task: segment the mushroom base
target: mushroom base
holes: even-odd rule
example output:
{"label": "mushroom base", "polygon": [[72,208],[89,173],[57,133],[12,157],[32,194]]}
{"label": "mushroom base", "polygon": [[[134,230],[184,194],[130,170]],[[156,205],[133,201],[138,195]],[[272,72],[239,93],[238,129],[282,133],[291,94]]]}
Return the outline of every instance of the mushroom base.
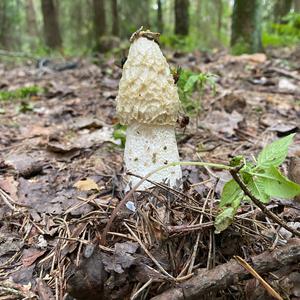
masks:
{"label": "mushroom base", "polygon": [[[134,123],[128,126],[127,130],[124,157],[127,171],[143,177],[153,170],[170,163],[179,161],[179,157],[175,135],[175,131],[173,126],[161,125],[154,125]],[[160,171],[152,175],[149,179],[158,183],[164,182],[172,187],[178,186],[182,178],[181,166],[174,166]],[[140,178],[134,176],[130,176],[127,188],[135,186],[140,180]],[[154,185],[146,181],[139,188],[140,191],[153,186]]]}

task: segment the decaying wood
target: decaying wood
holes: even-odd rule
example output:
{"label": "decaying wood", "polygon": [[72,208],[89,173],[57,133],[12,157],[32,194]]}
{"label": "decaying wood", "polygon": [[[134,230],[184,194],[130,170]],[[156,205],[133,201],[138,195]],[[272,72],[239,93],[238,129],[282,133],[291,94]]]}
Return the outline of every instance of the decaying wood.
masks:
{"label": "decaying wood", "polygon": [[[233,259],[228,262],[228,263],[218,266],[211,270],[200,270],[196,272],[196,276],[190,279],[174,288],[168,290],[152,299],[153,300],[183,300],[201,299],[199,297],[213,291],[225,289],[232,285],[236,284],[242,280],[249,279],[251,275]],[[300,262],[300,239],[294,239],[290,240],[286,246],[277,249],[273,251],[267,251],[259,255],[252,258],[250,263],[255,270],[260,274],[270,272],[278,269],[283,266],[294,264]]]}

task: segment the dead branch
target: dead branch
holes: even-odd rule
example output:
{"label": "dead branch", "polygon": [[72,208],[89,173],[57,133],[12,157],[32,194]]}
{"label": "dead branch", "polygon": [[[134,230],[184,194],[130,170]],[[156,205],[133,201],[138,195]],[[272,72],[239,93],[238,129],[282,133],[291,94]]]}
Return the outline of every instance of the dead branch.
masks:
{"label": "dead branch", "polygon": [[293,73],[286,70],[279,68],[273,67],[269,69],[269,70],[277,73],[281,75],[285,75],[284,76],[292,78],[298,81],[300,81],[300,77]]}
{"label": "dead branch", "polygon": [[[233,259],[231,259],[228,263],[218,266],[211,270],[201,269],[195,271],[196,276],[175,287],[168,290],[152,299],[153,300],[183,300],[202,299],[200,297],[210,292],[225,289],[232,285],[234,285],[243,280],[249,279],[251,276],[248,272]],[[290,240],[287,245],[272,251],[267,251],[257,256],[252,257],[251,262],[252,267],[260,274],[271,272],[285,266],[298,263],[300,262],[300,239],[295,238]]]}

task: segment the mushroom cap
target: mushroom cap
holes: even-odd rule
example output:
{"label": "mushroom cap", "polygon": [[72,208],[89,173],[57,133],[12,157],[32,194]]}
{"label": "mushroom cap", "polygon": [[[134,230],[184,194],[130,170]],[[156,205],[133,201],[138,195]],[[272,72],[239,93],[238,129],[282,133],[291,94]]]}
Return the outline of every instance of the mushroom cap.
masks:
{"label": "mushroom cap", "polygon": [[123,72],[119,87],[119,92],[117,98],[117,114],[121,124],[128,125],[134,122],[145,124],[162,125],[175,125],[180,107],[180,103],[177,88],[167,62],[156,42],[144,37],[139,37],[132,42],[127,59],[123,67]]}

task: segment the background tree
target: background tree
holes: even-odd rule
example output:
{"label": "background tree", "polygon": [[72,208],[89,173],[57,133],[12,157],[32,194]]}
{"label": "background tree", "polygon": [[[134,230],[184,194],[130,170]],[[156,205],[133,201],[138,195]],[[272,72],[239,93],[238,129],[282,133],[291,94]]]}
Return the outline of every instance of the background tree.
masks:
{"label": "background tree", "polygon": [[294,8],[295,12],[300,13],[300,0],[294,0]]}
{"label": "background tree", "polygon": [[175,0],[175,34],[184,36],[188,35],[189,31],[189,0]]}
{"label": "background tree", "polygon": [[157,28],[158,32],[163,33],[163,19],[162,4],[161,0],[157,0]]}
{"label": "background tree", "polygon": [[118,1],[116,0],[111,0],[112,19],[112,35],[117,36],[119,36],[119,22],[118,5]]}
{"label": "background tree", "polygon": [[9,48],[9,22],[7,16],[7,2],[5,1],[1,1],[0,4],[0,43],[1,47],[5,48]]}
{"label": "background tree", "polygon": [[122,11],[122,25],[120,29],[120,37],[128,39],[131,33],[135,31],[143,25],[145,29],[150,28],[150,12],[151,8],[150,4],[150,0],[132,0],[128,1],[119,1],[119,12]]}
{"label": "background tree", "polygon": [[235,0],[233,10],[232,21],[232,25],[231,42],[232,52],[236,54],[262,52],[261,31],[261,23],[260,0]]}
{"label": "background tree", "polygon": [[292,7],[293,1],[294,0],[276,0],[276,2],[274,6],[274,21],[277,23],[281,23],[285,22],[281,19],[289,13]]}
{"label": "background tree", "polygon": [[217,31],[218,37],[220,40],[221,36],[222,25],[223,11],[223,4],[222,0],[218,0],[216,1],[215,1],[217,12],[218,17],[217,22]]}
{"label": "background tree", "polygon": [[59,26],[57,9],[53,0],[41,0],[41,5],[43,18],[44,34],[46,45],[50,48],[55,49],[62,48],[62,40]]}
{"label": "background tree", "polygon": [[35,47],[37,43],[37,39],[39,35],[38,30],[37,22],[36,17],[36,13],[34,5],[32,0],[27,0],[25,3],[26,23],[26,30],[29,36],[29,43],[32,49],[33,48]]}
{"label": "background tree", "polygon": [[[86,1],[78,0],[0,0],[0,48],[25,52],[42,51],[45,44],[48,48],[61,48],[62,40],[64,45],[64,52],[68,55],[77,55],[88,54],[92,51],[108,51],[113,48],[120,48],[120,40],[128,40],[131,34],[142,25],[147,29],[156,30],[162,33],[161,46],[189,52],[198,49],[210,49],[220,47],[228,47],[231,41],[234,46],[234,52],[251,52],[261,50],[261,44],[274,47],[282,45],[286,46],[299,42],[300,36],[298,26],[298,18],[296,13],[282,23],[282,16],[291,11],[295,12],[300,11],[300,0],[267,0],[261,1],[239,0],[234,6],[234,1],[226,0],[142,0],[90,0]],[[274,11],[279,22],[274,24]],[[262,43],[260,39],[260,26],[262,31]],[[189,36],[182,40],[181,36]],[[252,9],[257,5],[258,9]]]}
{"label": "background tree", "polygon": [[105,35],[106,31],[106,13],[105,9],[104,0],[93,0],[94,17],[93,20],[95,40],[95,50],[99,50],[101,47],[100,42],[100,38]]}

